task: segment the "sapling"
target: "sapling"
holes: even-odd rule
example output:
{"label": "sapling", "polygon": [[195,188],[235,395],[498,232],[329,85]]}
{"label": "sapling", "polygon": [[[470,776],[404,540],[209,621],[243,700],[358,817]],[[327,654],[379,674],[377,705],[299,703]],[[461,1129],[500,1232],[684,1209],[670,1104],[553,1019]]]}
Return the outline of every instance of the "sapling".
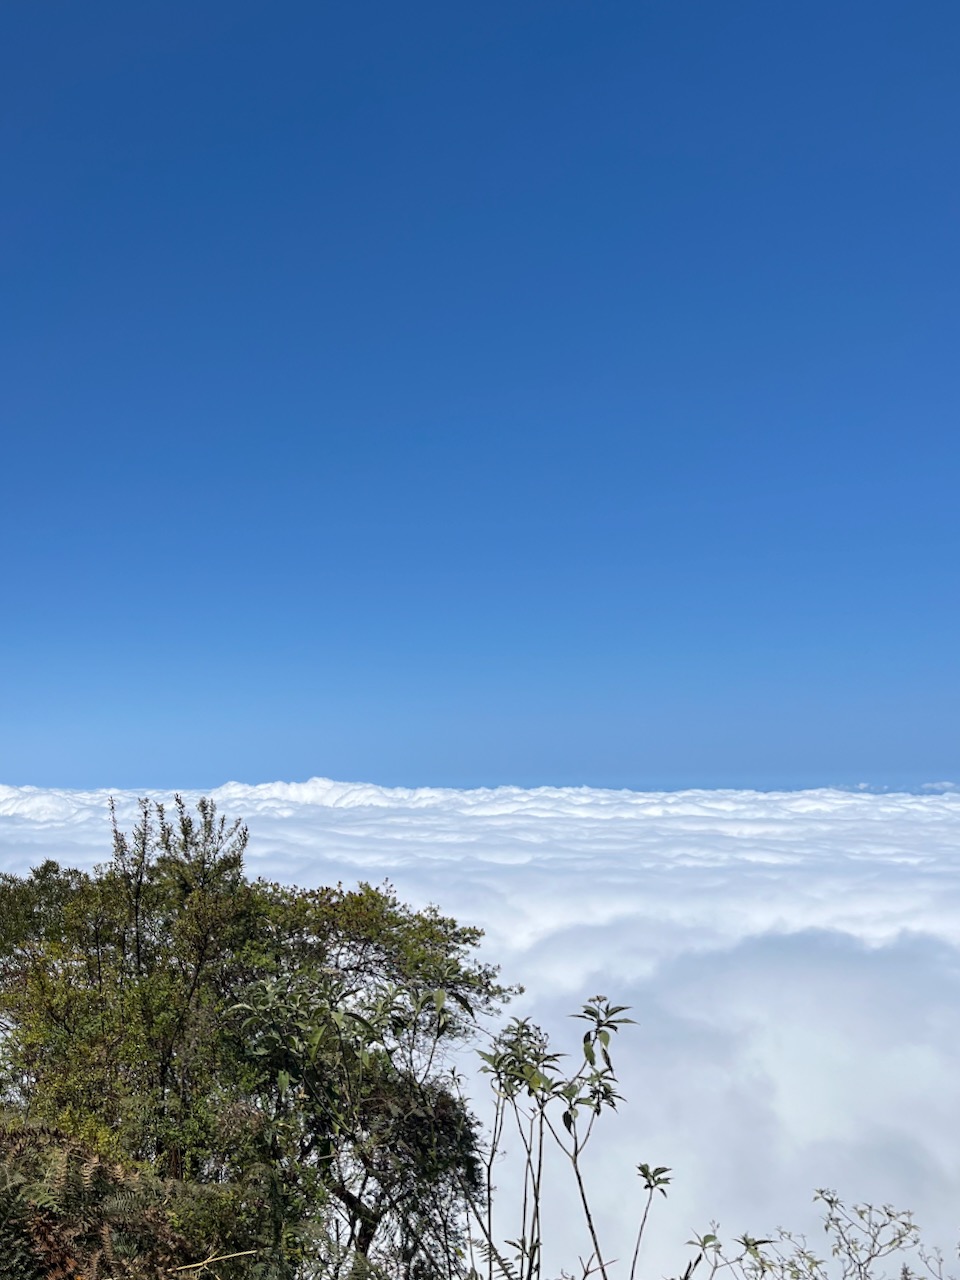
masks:
{"label": "sapling", "polygon": [[[583,1156],[595,1133],[597,1120],[606,1111],[615,1111],[622,1098],[610,1051],[613,1036],[633,1019],[623,1016],[627,1007],[613,1004],[601,994],[586,1002],[574,1017],[586,1023],[577,1058],[564,1070],[565,1055],[553,1050],[545,1033],[527,1018],[513,1017],[479,1055],[493,1095],[493,1115],[485,1158],[485,1201],[468,1198],[476,1249],[485,1262],[486,1280],[543,1280],[544,1177],[548,1150],[552,1149],[570,1170],[590,1247],[589,1255],[579,1258],[579,1280],[595,1274],[603,1280],[610,1280],[613,1261],[604,1251],[585,1175]],[[519,1195],[519,1231],[501,1244],[496,1240],[494,1169],[510,1132],[520,1143],[523,1181]],[[664,1166],[637,1165],[647,1195],[638,1225],[629,1277],[634,1278],[652,1200],[657,1193],[666,1195],[670,1170]],[[479,1280],[481,1273],[474,1267],[472,1275]]]}

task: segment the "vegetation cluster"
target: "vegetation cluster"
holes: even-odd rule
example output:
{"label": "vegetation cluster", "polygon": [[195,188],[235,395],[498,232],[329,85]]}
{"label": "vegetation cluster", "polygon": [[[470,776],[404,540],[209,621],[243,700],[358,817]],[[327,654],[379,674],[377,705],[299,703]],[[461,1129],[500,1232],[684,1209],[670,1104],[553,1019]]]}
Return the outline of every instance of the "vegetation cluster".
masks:
{"label": "vegetation cluster", "polygon": [[[668,1167],[638,1164],[641,1205],[632,1255],[618,1263],[606,1256],[581,1161],[599,1119],[621,1101],[610,1050],[627,1012],[600,995],[583,1005],[577,1053],[565,1059],[526,1018],[486,1030],[511,993],[475,952],[481,933],[431,909],[412,910],[387,887],[299,889],[245,876],[246,829],[201,799],[194,814],[178,797],[172,812],[143,800],[138,823],[128,836],[114,818],[112,859],[89,873],[46,862],[24,877],[0,876],[0,1280],[545,1280],[543,1240],[547,1150],[568,1166],[583,1214],[585,1253],[565,1275],[636,1278],[651,1204],[671,1185]],[[786,1231],[763,1241],[745,1235],[726,1251],[715,1229],[694,1237],[683,1277],[729,1270],[740,1280],[872,1280],[878,1263],[919,1245],[913,1219],[890,1208],[846,1207],[832,1192],[820,1192],[832,1254],[827,1261]],[[474,1043],[492,1095],[492,1124],[481,1128],[450,1055]],[[516,1204],[500,1204],[495,1181],[506,1148],[519,1163],[521,1194]],[[919,1251],[920,1267],[942,1280],[942,1257]]]}

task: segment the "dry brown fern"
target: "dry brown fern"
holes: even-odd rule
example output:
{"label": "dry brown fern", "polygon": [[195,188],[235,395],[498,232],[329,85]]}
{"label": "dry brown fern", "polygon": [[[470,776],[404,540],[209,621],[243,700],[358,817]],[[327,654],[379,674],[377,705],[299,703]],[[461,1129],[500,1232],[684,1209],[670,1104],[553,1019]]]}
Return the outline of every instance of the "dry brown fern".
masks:
{"label": "dry brown fern", "polygon": [[197,1250],[171,1225],[166,1191],[137,1172],[108,1162],[53,1128],[14,1122],[0,1125],[0,1280],[161,1280],[166,1280],[172,1268],[197,1256]]}

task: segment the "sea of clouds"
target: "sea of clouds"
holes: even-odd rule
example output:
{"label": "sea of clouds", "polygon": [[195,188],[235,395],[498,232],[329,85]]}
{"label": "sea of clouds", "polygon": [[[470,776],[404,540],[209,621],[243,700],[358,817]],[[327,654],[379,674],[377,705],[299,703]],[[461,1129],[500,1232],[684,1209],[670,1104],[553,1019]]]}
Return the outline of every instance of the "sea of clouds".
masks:
{"label": "sea of clouds", "polygon": [[[249,872],[304,885],[389,879],[411,904],[437,903],[445,912],[486,929],[485,952],[527,990],[515,1005],[575,1049],[578,1025],[565,1016],[597,991],[629,1005],[638,1025],[623,1030],[615,1055],[627,1103],[598,1130],[590,1169],[611,1251],[624,1257],[641,1196],[634,1168],[640,1160],[673,1167],[674,1182],[650,1229],[644,1275],[678,1274],[690,1253],[682,1243],[716,1217],[725,1236],[783,1226],[817,1232],[813,1188],[832,1187],[848,1198],[913,1208],[927,1240],[952,1253],[960,1227],[960,793],[876,794],[825,789],[799,792],[697,791],[650,793],[573,788],[401,789],[314,779],[304,783],[228,784],[211,793],[222,812],[249,822]],[[0,787],[0,868],[19,873],[46,857],[85,867],[109,857],[108,793]],[[556,1237],[567,1257],[583,1246],[564,1203]],[[130,826],[136,817],[136,796],[115,792],[121,822]]]}

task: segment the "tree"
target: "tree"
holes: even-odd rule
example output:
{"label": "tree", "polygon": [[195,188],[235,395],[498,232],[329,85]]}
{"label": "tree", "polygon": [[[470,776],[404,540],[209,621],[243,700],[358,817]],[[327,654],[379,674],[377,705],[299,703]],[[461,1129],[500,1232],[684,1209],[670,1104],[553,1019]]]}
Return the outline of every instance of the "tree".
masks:
{"label": "tree", "polygon": [[256,1248],[258,1262],[233,1265],[236,1275],[307,1276],[315,1266],[372,1271],[388,1262],[412,1277],[453,1274],[447,1261],[438,1272],[438,1237],[453,1245],[464,1188],[477,1183],[476,1125],[442,1072],[445,1051],[463,1037],[473,1014],[494,1008],[506,995],[493,969],[472,956],[481,934],[431,910],[415,911],[401,904],[389,886],[304,890],[247,879],[242,868],[247,830],[218,816],[212,801],[200,800],[195,816],[178,797],[172,816],[146,800],[129,837],[114,823],[113,858],[89,875],[47,862],[26,877],[0,877],[0,1014],[5,1032],[0,1055],[0,1098],[8,1112],[55,1128],[86,1151],[175,1184],[198,1184],[211,1189],[201,1213],[211,1248],[223,1253]]}

